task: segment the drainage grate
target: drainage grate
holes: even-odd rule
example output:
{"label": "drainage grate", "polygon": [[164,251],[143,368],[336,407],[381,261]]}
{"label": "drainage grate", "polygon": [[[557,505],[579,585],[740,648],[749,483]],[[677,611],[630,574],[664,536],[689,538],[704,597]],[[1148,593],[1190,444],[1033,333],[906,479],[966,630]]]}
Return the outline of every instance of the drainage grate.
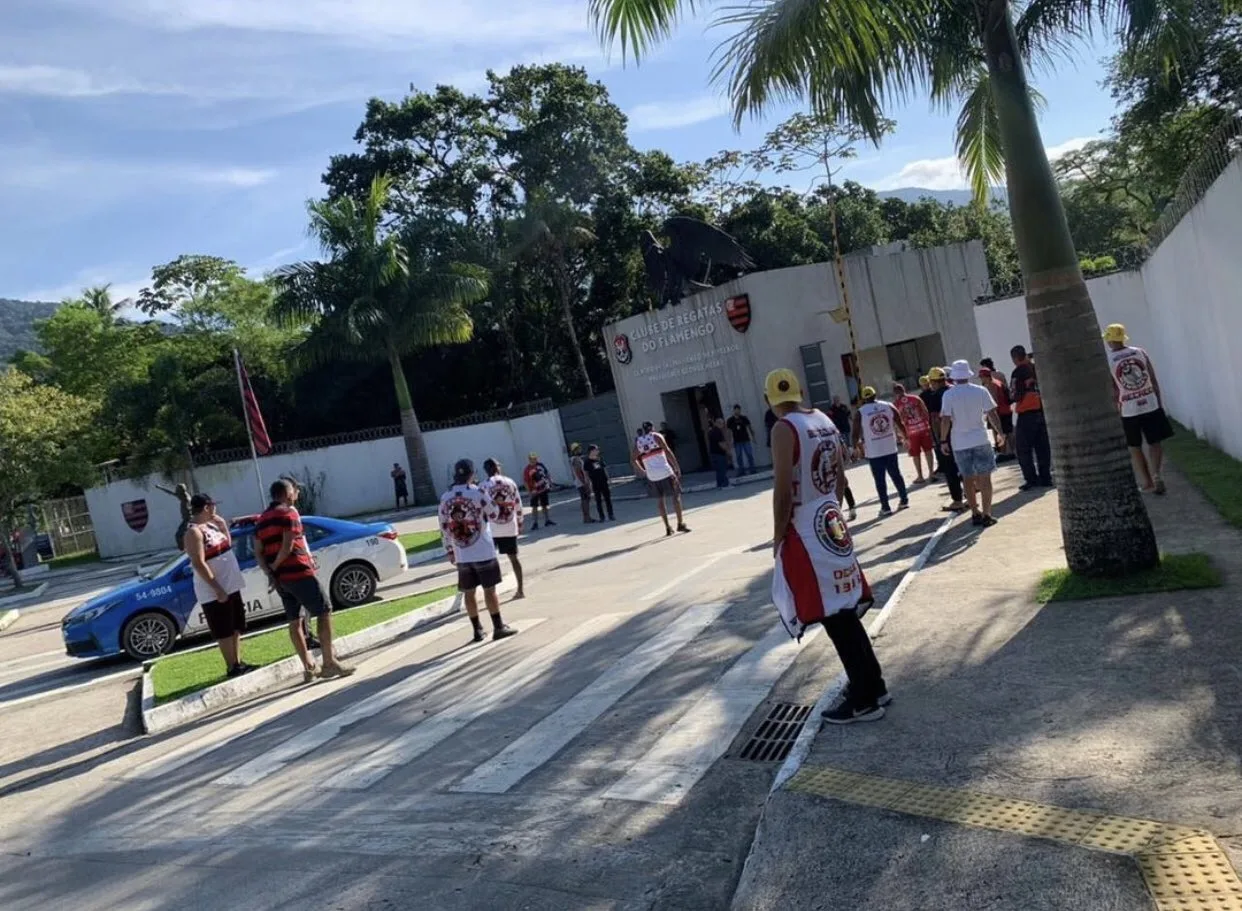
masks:
{"label": "drainage grate", "polygon": [[812,706],[795,704],[777,703],[772,708],[769,715],[742,749],[739,755],[740,759],[758,762],[769,762],[784,761],[812,711]]}

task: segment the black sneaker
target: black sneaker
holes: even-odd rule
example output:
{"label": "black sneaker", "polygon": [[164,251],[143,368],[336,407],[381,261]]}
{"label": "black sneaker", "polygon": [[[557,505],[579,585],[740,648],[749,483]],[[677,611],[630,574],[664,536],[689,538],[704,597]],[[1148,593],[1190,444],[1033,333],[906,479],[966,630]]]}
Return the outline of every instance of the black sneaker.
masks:
{"label": "black sneaker", "polygon": [[505,624],[493,630],[492,640],[498,640],[511,637],[517,635],[519,631]]}
{"label": "black sneaker", "polygon": [[673,536],[674,532],[671,526],[666,525],[666,536]]}
{"label": "black sneaker", "polygon": [[991,515],[985,515],[979,524],[985,528],[994,526],[997,524],[997,520]]}
{"label": "black sneaker", "polygon": [[[833,704],[833,708],[839,707],[844,704],[850,701],[850,696],[851,688],[848,681],[838,699]],[[892,703],[893,699],[892,695],[885,689],[877,699],[876,702],[880,707],[887,707]]]}
{"label": "black sneaker", "polygon": [[484,631],[481,627],[476,627],[474,630],[472,640],[473,643],[479,643],[486,640],[486,635]]}
{"label": "black sneaker", "polygon": [[257,669],[257,667],[246,664],[243,662],[239,662],[227,671],[227,676],[230,678],[241,676]]}
{"label": "black sneaker", "polygon": [[683,523],[682,523],[677,526],[677,531],[683,533],[688,533],[692,530]]}
{"label": "black sneaker", "polygon": [[536,522],[531,525],[530,530],[533,531],[537,531],[539,528],[539,526],[537,522]]}
{"label": "black sneaker", "polygon": [[861,722],[877,721],[883,718],[885,714],[885,709],[876,703],[866,706],[857,705],[848,700],[837,707],[824,711],[821,716],[826,723],[839,725],[843,725]]}
{"label": "black sneaker", "polygon": [[984,525],[984,518],[982,514],[978,513],[972,513],[971,525],[978,527]]}
{"label": "black sneaker", "polygon": [[548,520],[545,520],[545,526],[549,527],[554,526],[557,524],[557,523],[550,519],[546,519]]}
{"label": "black sneaker", "polygon": [[1026,492],[1034,489],[1039,485],[1034,482],[1025,482],[1017,488],[1019,491]]}
{"label": "black sneaker", "polygon": [[903,500],[899,502],[897,509],[902,510],[909,508],[909,504],[908,500]]}
{"label": "black sneaker", "polygon": [[890,508],[882,508],[879,512],[879,517],[881,518],[888,517],[893,515],[893,510]]}

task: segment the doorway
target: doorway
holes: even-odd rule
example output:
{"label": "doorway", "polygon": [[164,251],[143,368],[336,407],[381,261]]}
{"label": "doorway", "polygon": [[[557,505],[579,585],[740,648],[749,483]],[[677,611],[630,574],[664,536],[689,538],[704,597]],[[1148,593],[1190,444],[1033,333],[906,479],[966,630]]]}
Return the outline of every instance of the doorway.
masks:
{"label": "doorway", "polygon": [[707,433],[712,421],[723,416],[718,390],[714,381],[706,384],[661,393],[661,402],[665,422],[672,432],[669,444],[685,471],[707,471],[710,467],[707,442]]}

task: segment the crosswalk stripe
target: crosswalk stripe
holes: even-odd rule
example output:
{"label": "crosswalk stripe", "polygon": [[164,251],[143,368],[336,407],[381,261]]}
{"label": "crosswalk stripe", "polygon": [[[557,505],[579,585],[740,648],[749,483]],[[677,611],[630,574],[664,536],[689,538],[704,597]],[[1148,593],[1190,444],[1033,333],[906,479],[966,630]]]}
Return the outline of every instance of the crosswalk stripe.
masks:
{"label": "crosswalk stripe", "polygon": [[[777,624],[730,668],[653,746],[626,774],[603,793],[604,798],[670,805],[679,804],[694,785],[729,747],[747,720],[799,654],[801,645],[790,638],[781,624]],[[818,626],[807,629],[802,642],[809,641],[820,630]]]}
{"label": "crosswalk stripe", "polygon": [[[305,730],[292,738],[254,758],[238,768],[215,779],[216,784],[238,786],[249,786],[268,777],[290,762],[333,740],[348,726],[375,715],[396,704],[414,696],[471,661],[495,653],[490,648],[474,648],[452,655],[434,666],[415,673],[398,683],[386,688]],[[543,622],[543,617],[513,624],[521,629],[529,629]]]}
{"label": "crosswalk stripe", "polygon": [[589,685],[490,760],[482,764],[450,790],[471,793],[505,793],[567,745],[612,706],[728,609],[729,604],[711,604],[690,608],[626,655]]}
{"label": "crosswalk stripe", "polygon": [[509,698],[515,690],[543,676],[568,652],[613,627],[631,615],[623,614],[607,614],[593,617],[487,682],[485,692],[478,694],[463,694],[461,700],[436,715],[422,720],[388,742],[360,762],[348,765],[322,784],[324,788],[347,790],[364,790],[400,767],[409,763]]}

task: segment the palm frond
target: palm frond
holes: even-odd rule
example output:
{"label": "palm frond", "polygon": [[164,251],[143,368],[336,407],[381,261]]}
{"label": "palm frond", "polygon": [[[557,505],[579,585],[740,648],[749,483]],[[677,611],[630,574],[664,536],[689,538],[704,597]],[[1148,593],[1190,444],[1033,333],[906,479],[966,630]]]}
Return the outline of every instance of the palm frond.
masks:
{"label": "palm frond", "polygon": [[616,41],[620,41],[623,61],[631,56],[636,60],[645,55],[658,42],[668,38],[684,12],[693,14],[696,8],[696,0],[589,0],[589,18],[606,49],[610,50]]}
{"label": "palm frond", "polygon": [[973,83],[966,92],[956,125],[955,142],[957,157],[970,182],[976,202],[987,204],[991,188],[1004,178],[1004,155],[1001,144],[1001,132],[991,89],[990,78],[986,68],[980,67],[973,72]]}

